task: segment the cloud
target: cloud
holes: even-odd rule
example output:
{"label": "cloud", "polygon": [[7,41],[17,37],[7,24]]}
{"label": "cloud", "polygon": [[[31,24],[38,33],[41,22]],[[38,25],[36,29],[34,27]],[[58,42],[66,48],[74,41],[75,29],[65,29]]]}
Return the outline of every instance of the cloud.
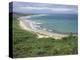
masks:
{"label": "cloud", "polygon": [[50,10],[55,11],[72,11],[74,9],[66,8],[53,8]]}
{"label": "cloud", "polygon": [[46,7],[19,7],[17,8],[21,9],[25,10],[23,9],[29,10],[27,9],[32,10],[47,10],[55,12],[55,11],[62,12],[73,11],[75,9],[71,8],[67,8],[57,7],[52,8]]}
{"label": "cloud", "polygon": [[13,11],[18,11],[16,12],[20,11],[19,12],[32,13],[71,13],[72,14],[77,13],[77,9],[74,7],[66,7],[60,6],[50,7],[46,7],[42,6],[44,7],[40,7],[34,6],[35,7],[31,6],[19,6],[17,7],[13,7]]}
{"label": "cloud", "polygon": [[47,8],[37,7],[19,7],[19,9],[32,9],[30,10],[34,9],[39,10],[45,9]]}

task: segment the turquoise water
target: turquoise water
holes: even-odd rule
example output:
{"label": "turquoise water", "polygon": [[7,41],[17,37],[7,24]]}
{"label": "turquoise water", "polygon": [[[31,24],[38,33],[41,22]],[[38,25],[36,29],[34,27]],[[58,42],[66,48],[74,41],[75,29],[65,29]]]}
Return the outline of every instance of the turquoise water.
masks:
{"label": "turquoise water", "polygon": [[26,19],[28,19],[37,23],[39,23],[35,25],[37,25],[40,26],[35,28],[39,29],[44,29],[51,32],[65,33],[77,33],[78,31],[78,19],[76,14],[47,14],[43,15],[34,15],[29,18]]}

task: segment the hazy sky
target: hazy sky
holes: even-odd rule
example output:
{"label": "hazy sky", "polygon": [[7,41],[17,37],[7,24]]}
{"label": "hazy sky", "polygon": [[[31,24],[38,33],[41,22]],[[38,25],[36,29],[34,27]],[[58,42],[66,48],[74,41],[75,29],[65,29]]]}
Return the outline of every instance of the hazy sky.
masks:
{"label": "hazy sky", "polygon": [[74,5],[66,5],[54,4],[40,3],[36,3],[22,2],[13,2],[13,12],[24,13],[47,13],[60,14],[77,14],[77,10],[79,9],[77,9],[78,7]]}

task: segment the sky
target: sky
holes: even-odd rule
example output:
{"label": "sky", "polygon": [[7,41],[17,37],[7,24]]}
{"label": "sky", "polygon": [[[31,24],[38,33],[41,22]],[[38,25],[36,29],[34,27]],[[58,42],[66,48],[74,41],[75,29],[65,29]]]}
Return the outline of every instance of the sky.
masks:
{"label": "sky", "polygon": [[28,14],[26,13],[30,14],[28,13],[36,13],[34,14],[39,13],[45,13],[58,14],[77,14],[78,12],[77,13],[78,9],[77,5],[68,5],[54,4],[42,3],[38,3],[24,2],[13,2],[13,12],[22,13]]}

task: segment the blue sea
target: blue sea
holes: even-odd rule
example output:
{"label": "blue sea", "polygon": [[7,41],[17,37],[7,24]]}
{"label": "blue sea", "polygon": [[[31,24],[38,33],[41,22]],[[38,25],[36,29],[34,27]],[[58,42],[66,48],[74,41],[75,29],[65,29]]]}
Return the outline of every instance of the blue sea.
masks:
{"label": "blue sea", "polygon": [[35,28],[39,29],[46,30],[50,32],[65,33],[63,34],[70,33],[77,33],[78,31],[78,18],[77,14],[42,14],[38,15],[33,15],[30,17],[26,19],[36,22],[36,25],[39,26]]}

